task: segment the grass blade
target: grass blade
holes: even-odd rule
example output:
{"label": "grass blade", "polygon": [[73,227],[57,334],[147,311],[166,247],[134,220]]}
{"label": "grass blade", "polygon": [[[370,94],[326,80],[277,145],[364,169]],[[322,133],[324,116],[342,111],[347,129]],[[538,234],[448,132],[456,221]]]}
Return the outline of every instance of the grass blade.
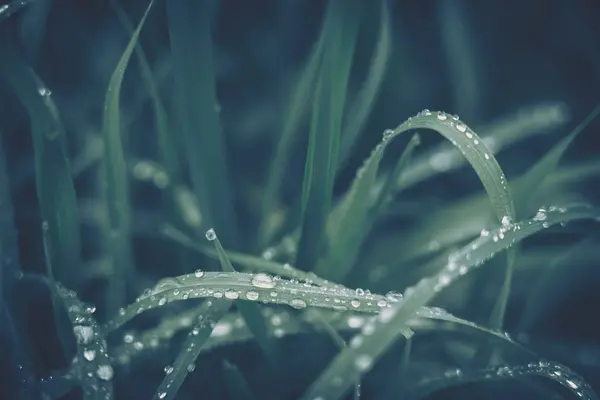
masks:
{"label": "grass blade", "polygon": [[134,275],[134,269],[130,245],[130,234],[131,214],[129,194],[128,172],[123,148],[121,128],[120,103],[121,86],[126,69],[146,18],[155,0],[151,0],[137,28],[132,36],[111,77],[105,98],[102,133],[105,145],[105,152],[102,163],[103,181],[103,194],[107,204],[109,220],[109,229],[108,238],[110,254],[114,276],[109,281],[107,310],[114,313],[126,302],[127,285],[132,282]]}
{"label": "grass blade", "polygon": [[503,365],[476,371],[463,371],[459,374],[446,374],[442,377],[434,378],[428,378],[419,383],[411,395],[417,398],[424,398],[436,391],[451,387],[475,382],[506,379],[513,379],[526,376],[540,376],[552,380],[566,388],[572,393],[574,398],[589,400],[597,400],[598,398],[590,386],[584,379],[569,368],[556,362],[542,360],[538,362],[525,365],[511,366]]}
{"label": "grass blade", "polygon": [[50,92],[27,64],[11,39],[11,35],[6,32],[0,32],[0,71],[9,85],[26,109],[30,118],[34,149],[36,180],[36,189],[43,225],[47,226],[48,250],[47,266],[50,277],[54,275],[68,287],[76,287],[79,283],[77,270],[80,264],[80,227],[78,218],[76,193],[70,172],[65,131]]}
{"label": "grass blade", "polygon": [[232,248],[236,247],[236,231],[231,192],[228,182],[224,139],[216,106],[217,102],[211,31],[214,1],[181,0],[167,0],[167,10],[176,94],[176,101],[182,131],[183,143],[186,150],[193,190],[199,202],[205,226],[215,228]]}
{"label": "grass blade", "polygon": [[367,80],[350,107],[344,122],[340,146],[340,162],[339,167],[341,167],[346,160],[351,154],[355,144],[366,123],[375,103],[385,76],[386,70],[392,47],[391,39],[392,29],[390,21],[388,0],[381,0],[380,21],[379,30],[376,47],[373,54]]}
{"label": "grass blade", "polygon": [[[600,103],[588,116],[584,121],[580,124],[568,135],[556,144],[553,148],[522,176],[515,190],[513,190],[514,198],[518,212],[520,209],[520,216],[531,214],[532,202],[536,191],[532,189],[543,185],[547,177],[554,172],[562,156],[571,143],[592,120],[600,114]],[[514,266],[515,251],[508,252],[508,262],[503,283],[497,301],[494,306],[490,319],[490,326],[494,328],[499,328],[503,325],[506,309],[510,295],[512,278]]]}
{"label": "grass blade", "polygon": [[276,207],[280,188],[287,168],[287,161],[291,154],[293,144],[295,140],[295,136],[308,110],[309,102],[314,93],[314,89],[321,64],[326,34],[327,21],[325,22],[318,40],[313,49],[308,63],[294,88],[285,118],[281,135],[278,140],[274,156],[270,166],[262,204],[260,224],[258,232],[258,248],[264,248],[270,240],[272,232],[270,232],[268,221],[271,213]]}
{"label": "grass blade", "polygon": [[[272,362],[276,365],[278,356],[274,344],[268,336],[268,332],[267,325],[261,313],[259,306],[254,303],[242,301],[235,303],[250,330],[254,335],[261,348]],[[211,229],[206,234],[207,239],[213,242],[223,271],[228,272],[236,272],[213,229]],[[271,276],[259,273],[254,276],[251,282],[253,286],[263,288],[273,288],[275,284]],[[236,299],[240,296],[231,294],[235,292],[226,292],[224,297]]]}
{"label": "grass blade", "polygon": [[513,203],[504,174],[493,155],[475,132],[458,119],[445,113],[426,110],[409,119],[394,130],[385,130],[381,144],[377,145],[358,173],[347,196],[331,216],[329,221],[330,252],[324,262],[320,263],[316,273],[329,279],[338,280],[347,273],[358,251],[358,244],[362,242],[362,236],[368,220],[368,209],[380,162],[387,147],[393,138],[406,131],[425,128],[435,130],[449,140],[458,148],[478,175],[487,193],[497,217],[503,224],[514,220],[515,213]]}
{"label": "grass blade", "polygon": [[195,362],[200,353],[204,343],[207,340],[215,325],[227,312],[231,306],[231,302],[226,300],[208,300],[201,305],[202,310],[197,318],[194,327],[189,333],[181,348],[180,352],[172,366],[166,366],[165,371],[166,375],[156,392],[153,400],[167,400],[175,398],[176,395],[188,374],[194,370],[195,366]]}
{"label": "grass blade", "polygon": [[324,231],[326,219],[331,209],[333,186],[338,160],[338,152],[343,110],[349,76],[361,12],[360,3],[354,0],[347,2],[336,0],[331,0],[327,9],[326,22],[326,38],[324,59],[318,79],[311,123],[310,135],[306,159],[301,205],[302,225],[296,263],[303,270],[315,268],[325,234]]}
{"label": "grass blade", "polygon": [[356,374],[363,374],[370,370],[376,360],[397,338],[401,330],[407,328],[407,323],[417,310],[433,299],[440,291],[465,274],[481,265],[492,256],[529,236],[555,224],[581,219],[600,219],[600,210],[582,205],[566,208],[557,208],[545,214],[543,218],[537,217],[520,223],[505,225],[480,237],[458,251],[451,254],[445,267],[433,277],[424,278],[417,284],[407,290],[402,301],[395,304],[371,320],[372,328],[353,338],[356,345],[340,353],[304,394],[303,399],[312,399],[319,396],[330,399],[339,399],[349,390],[356,378]]}
{"label": "grass blade", "polygon": [[250,400],[254,399],[254,398],[247,382],[240,370],[233,364],[225,360],[223,364],[223,368],[225,375],[227,383],[228,397],[231,400]]}

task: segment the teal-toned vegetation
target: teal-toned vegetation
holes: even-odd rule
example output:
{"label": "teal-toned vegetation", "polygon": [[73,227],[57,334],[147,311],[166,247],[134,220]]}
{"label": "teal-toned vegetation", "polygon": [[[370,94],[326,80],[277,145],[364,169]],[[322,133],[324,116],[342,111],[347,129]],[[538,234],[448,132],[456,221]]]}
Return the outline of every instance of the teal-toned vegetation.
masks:
{"label": "teal-toned vegetation", "polygon": [[[127,38],[105,88],[98,139],[103,145],[71,165],[71,143],[52,93],[42,81],[9,23],[28,2],[19,1],[0,7],[0,79],[26,112],[33,147],[36,201],[45,267],[32,271],[22,267],[15,232],[14,189],[3,135],[0,147],[0,357],[10,364],[1,389],[14,399],[59,399],[74,393],[86,399],[136,398],[151,391],[155,399],[194,398],[194,382],[222,387],[210,393],[232,399],[276,399],[330,400],[352,398],[423,398],[467,384],[514,380],[519,393],[551,399],[569,392],[572,398],[597,399],[596,393],[576,368],[540,352],[530,330],[558,304],[553,295],[570,279],[563,272],[573,258],[597,259],[599,207],[577,189],[598,178],[600,164],[592,158],[564,164],[564,156],[600,113],[599,105],[570,133],[566,130],[567,110],[563,104],[543,104],[476,130],[450,112],[424,110],[412,115],[398,115],[398,127],[385,129],[343,191],[335,186],[353,159],[384,84],[394,44],[391,1],[330,0],[325,8],[320,33],[285,105],[272,154],[259,155],[269,161],[252,227],[245,226],[235,202],[242,192],[233,176],[218,98],[214,18],[218,10],[216,1],[182,0],[151,0],[133,25],[124,2],[111,5]],[[35,288],[46,288],[52,305],[46,309],[60,346],[61,365],[48,371],[37,365],[36,347],[28,343],[27,300]],[[406,193],[422,184],[440,185],[450,173],[478,180],[479,190],[469,196],[426,205],[435,195],[416,198]],[[167,28],[171,90],[165,90],[149,56],[151,43],[143,34],[162,12]],[[127,120],[131,110],[123,105],[129,78],[137,73],[148,99],[152,132],[137,132]],[[532,137],[539,159],[528,161],[524,172],[516,177],[505,168],[501,151]],[[83,221],[90,213],[97,227],[101,253],[97,264],[84,261]],[[118,378],[133,373],[150,358],[162,364],[165,373],[144,375],[144,387],[123,389]],[[89,168],[97,168],[93,213],[83,212],[78,178]],[[377,21],[364,78],[356,72],[359,45],[371,21]],[[300,151],[304,171],[290,202],[283,194],[290,163]],[[143,184],[158,199],[156,216],[144,218],[139,202]],[[473,91],[479,76],[470,76],[458,105],[468,110],[479,97]],[[447,37],[447,46],[472,61],[461,33]],[[516,292],[523,304],[518,325],[507,321]],[[321,360],[303,367],[290,360],[309,351]],[[549,149],[540,136],[554,127],[563,133]],[[84,289],[93,281],[103,285],[92,306]],[[552,242],[551,233],[571,232],[580,241]],[[447,4],[446,30],[459,23],[455,8]],[[474,398],[496,398],[483,386],[473,389]],[[451,75],[459,77],[471,69],[454,62]],[[154,150],[154,156],[135,151],[140,140]],[[384,224],[404,214],[410,222],[391,227]],[[143,262],[156,256],[160,270],[145,269]],[[237,349],[255,344],[249,355],[236,356]],[[283,342],[300,338],[304,341],[292,350]],[[328,350],[319,354],[321,339],[327,339]],[[432,147],[430,137],[437,133],[443,138]],[[140,239],[154,243],[140,248]]]}

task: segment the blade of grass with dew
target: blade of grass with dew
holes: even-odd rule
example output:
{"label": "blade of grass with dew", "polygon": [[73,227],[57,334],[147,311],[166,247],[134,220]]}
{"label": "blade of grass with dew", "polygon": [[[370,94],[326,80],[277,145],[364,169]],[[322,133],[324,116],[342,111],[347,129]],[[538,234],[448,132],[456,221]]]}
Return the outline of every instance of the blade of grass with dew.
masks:
{"label": "blade of grass with dew", "polygon": [[[394,130],[389,129],[384,132],[382,141],[378,144],[357,174],[349,193],[340,206],[338,215],[334,214],[334,220],[330,229],[330,252],[325,262],[321,263],[316,273],[328,279],[337,281],[345,275],[350,267],[347,261],[353,261],[348,256],[352,248],[357,248],[367,221],[369,199],[377,174],[380,162],[387,147],[391,140],[400,134],[415,129],[433,129],[449,140],[458,148],[471,165],[479,177],[487,193],[498,220],[505,224],[514,220],[515,215],[513,203],[504,174],[493,155],[475,132],[458,119],[443,112],[433,112],[425,110],[409,119]],[[350,254],[353,258],[357,254]]]}
{"label": "blade of grass with dew", "polygon": [[375,362],[399,336],[399,331],[407,327],[407,323],[417,310],[429,302],[446,287],[470,271],[480,266],[487,260],[499,252],[524,239],[553,225],[581,219],[593,219],[600,220],[600,210],[586,205],[575,205],[568,207],[561,207],[547,213],[543,221],[535,218],[518,223],[506,224],[480,237],[449,256],[447,264],[434,276],[424,278],[414,286],[407,289],[402,300],[370,320],[371,327],[368,331],[363,328],[362,334],[355,336],[351,342],[356,345],[340,353],[305,393],[301,399],[312,399],[319,396],[333,400],[338,399],[348,391],[356,378],[356,374],[363,374],[369,371]]}
{"label": "blade of grass with dew", "polygon": [[260,223],[258,231],[258,248],[264,248],[271,239],[271,234],[268,222],[272,211],[275,207],[279,196],[279,191],[284,178],[288,160],[291,155],[292,147],[295,140],[295,135],[299,129],[303,119],[308,111],[310,99],[313,95],[319,69],[321,65],[326,33],[325,27],[330,24],[325,19],[319,38],[312,51],[308,62],[293,90],[290,103],[287,110],[281,135],[278,139],[274,157],[269,168],[269,173],[263,198],[262,205]]}
{"label": "blade of grass with dew", "polygon": [[[409,328],[402,334],[409,339],[412,335],[411,329],[419,331],[433,330],[455,332],[460,327],[471,329],[496,339],[528,355],[537,356],[518,343],[513,341],[507,334],[491,330],[485,327],[457,317],[438,307],[422,307],[408,323]],[[180,330],[188,330],[197,316],[202,314],[202,306],[165,318],[156,328],[152,328],[140,334],[134,342],[122,344],[114,353],[119,355],[116,361],[122,364],[129,364],[132,358],[140,354],[140,348],[145,350],[156,348],[162,343],[169,342]],[[277,309],[263,308],[261,310],[265,318],[269,319],[269,335],[278,338],[311,332],[315,321],[312,312],[316,309],[310,308],[299,315],[285,309]],[[220,320],[210,336],[203,345],[201,352],[208,352],[218,347],[230,345],[251,340],[253,335],[244,324],[239,323],[242,317],[235,313],[229,313]],[[369,320],[369,316],[365,313],[333,310],[319,310],[319,315],[336,331],[353,333],[360,331]],[[390,304],[399,300],[397,294],[390,293],[385,296],[379,296],[378,299],[385,299]],[[217,335],[216,330],[221,330]],[[380,308],[380,312],[386,308]]]}
{"label": "blade of grass with dew", "polygon": [[227,384],[228,399],[233,400],[251,400],[255,398],[252,393],[248,384],[242,373],[236,365],[229,362],[226,359],[223,363],[223,369]]}
{"label": "blade of grass with dew", "polygon": [[[571,143],[581,132],[587,126],[600,114],[600,103],[595,108],[582,123],[577,126],[572,132],[560,141],[543,157],[531,167],[518,182],[520,183],[513,189],[513,196],[516,204],[517,216],[522,217],[530,213],[536,187],[542,186],[547,177],[554,172],[562,156]],[[489,320],[490,326],[494,328],[500,328],[503,324],[510,293],[511,289],[511,284],[514,266],[514,258],[508,262],[506,270],[503,284]]]}
{"label": "blade of grass with dew", "polygon": [[[552,103],[523,108],[517,113],[491,123],[476,130],[482,132],[481,139],[488,147],[493,154],[497,154],[505,148],[535,136],[549,132],[565,124],[569,118],[568,109],[561,103]],[[444,143],[439,146],[417,157],[399,178],[396,184],[398,189],[410,187],[437,175],[442,172],[447,172],[465,165],[466,161],[456,149]]]}
{"label": "blade of grass with dew", "polygon": [[108,246],[112,260],[113,275],[109,280],[107,299],[107,311],[114,313],[125,304],[127,296],[127,286],[133,281],[135,273],[131,251],[130,234],[131,214],[129,192],[128,173],[122,141],[120,107],[120,97],[123,78],[128,64],[147,16],[155,1],[151,0],[145,12],[120,59],[111,77],[105,98],[102,133],[104,140],[105,153],[102,161],[103,195],[107,204],[109,220]]}
{"label": "blade of grass with dew", "polygon": [[361,13],[361,3],[354,0],[349,1],[331,0],[328,6],[326,20],[328,25],[324,27],[326,34],[323,64],[318,79],[311,123],[310,134],[307,152],[301,201],[301,233],[296,261],[297,265],[304,270],[311,270],[315,268],[325,236],[326,219],[331,209],[335,173],[337,168],[339,144],[344,104]]}
{"label": "blade of grass with dew", "polygon": [[205,301],[201,306],[201,309],[193,327],[183,344],[177,357],[172,366],[166,366],[165,371],[166,375],[156,392],[153,398],[155,400],[167,400],[174,399],[188,374],[194,370],[196,360],[199,355],[204,344],[210,335],[215,325],[229,310],[232,304],[229,300],[214,299]]}
{"label": "blade of grass with dew", "polygon": [[14,223],[14,213],[11,196],[10,186],[3,143],[0,131],[0,301],[5,298],[9,298],[12,284],[17,277],[20,271],[20,264],[16,231]]}
{"label": "blade of grass with dew", "polygon": [[[274,343],[269,337],[268,332],[267,325],[259,308],[258,304],[242,301],[238,301],[236,305],[250,330],[254,335],[258,343],[265,354],[273,364],[274,366],[278,364],[278,353]],[[223,271],[232,273],[236,272],[220,242],[214,231],[211,228],[206,234],[207,239],[213,242]],[[275,288],[275,283],[271,276],[263,273],[258,273],[253,276],[251,282],[252,286],[266,289]],[[234,300],[239,298],[239,293],[235,292],[225,292],[225,297]]]}
{"label": "blade of grass with dew", "polygon": [[109,400],[113,398],[113,385],[112,381],[114,373],[107,352],[104,332],[98,325],[93,316],[95,308],[86,305],[78,299],[75,293],[57,284],[56,291],[63,303],[72,324],[77,346],[77,354],[72,363],[70,374],[78,380],[82,387],[84,400],[102,399]]}
{"label": "blade of grass with dew", "polygon": [[[331,287],[337,286],[337,284],[323,279],[312,273],[299,270],[288,264],[282,264],[249,254],[242,253],[226,250],[227,257],[233,262],[247,269],[255,271],[265,272],[292,279],[307,281],[320,286]],[[188,248],[196,251],[204,255],[219,259],[218,252],[207,246],[202,245],[172,225],[168,224],[163,227],[161,233],[170,239]]]}
{"label": "blade of grass with dew", "polygon": [[580,376],[569,368],[561,364],[552,361],[540,360],[542,361],[516,366],[504,365],[473,371],[463,371],[459,374],[445,375],[438,378],[428,378],[418,384],[411,395],[417,398],[424,398],[436,391],[455,386],[484,381],[510,379],[514,379],[526,376],[538,376],[552,380],[566,388],[574,395],[573,398],[588,400],[597,400],[598,398],[589,384]]}
{"label": "blade of grass with dew", "polygon": [[181,112],[178,117],[181,124],[183,142],[186,150],[193,190],[199,202],[205,225],[216,229],[228,244],[235,248],[237,243],[236,222],[228,178],[223,134],[216,106],[217,102],[214,63],[214,53],[211,34],[212,20],[215,2],[211,1],[183,0],[167,0],[167,18],[169,29],[175,84],[177,109]]}
{"label": "blade of grass with dew", "polygon": [[51,93],[26,63],[8,32],[0,32],[0,72],[26,109],[29,115],[34,149],[36,180],[36,190],[42,220],[48,231],[48,257],[46,261],[48,276],[55,276],[64,284],[72,288],[79,284],[77,269],[80,264],[80,226],[78,218],[76,193],[70,172],[65,131],[56,107],[51,97]]}
{"label": "blade of grass with dew", "polygon": [[392,47],[392,30],[390,20],[388,0],[381,0],[380,21],[377,43],[372,57],[368,76],[362,88],[352,103],[344,119],[343,130],[340,145],[340,161],[338,168],[342,167],[347,159],[351,154],[355,144],[361,132],[365,126],[369,116],[374,106],[385,76],[386,70]]}

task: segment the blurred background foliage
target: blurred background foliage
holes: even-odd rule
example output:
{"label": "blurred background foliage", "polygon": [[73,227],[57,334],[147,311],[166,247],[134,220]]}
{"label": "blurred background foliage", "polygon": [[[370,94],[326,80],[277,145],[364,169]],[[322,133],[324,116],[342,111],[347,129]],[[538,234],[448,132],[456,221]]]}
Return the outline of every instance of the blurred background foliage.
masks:
{"label": "blurred background foliage", "polygon": [[[526,140],[517,139],[496,156],[509,180],[515,179],[587,115],[600,99],[600,26],[597,22],[600,2],[547,0],[469,2],[464,0],[400,1],[388,1],[393,32],[391,54],[381,90],[367,124],[334,185],[336,198],[345,192],[362,162],[381,139],[381,133],[425,108],[457,114],[479,134],[498,126],[500,120],[530,117],[537,109],[548,125]],[[221,0],[215,9],[213,37],[218,109],[224,134],[229,179],[239,240],[224,247],[254,253],[265,180],[293,86],[305,66],[320,29],[326,2],[315,0]],[[3,35],[16,34],[20,50],[51,93],[64,124],[81,219],[82,261],[70,286],[84,300],[98,305],[97,318],[106,321],[104,249],[98,235],[104,216],[98,204],[98,170],[103,151],[101,136],[103,103],[109,79],[131,36],[109,0],[38,0],[1,22]],[[525,301],[545,269],[557,264],[555,275],[548,278],[542,309],[518,338],[540,353],[570,365],[600,390],[600,326],[596,319],[600,305],[597,234],[575,252],[572,246],[589,237],[589,225],[577,224],[528,239],[515,281],[505,329],[516,331]],[[403,191],[393,202],[366,243],[348,285],[378,291],[401,290],[428,272],[427,265],[439,252],[407,257],[418,246],[437,246],[420,240],[431,228],[433,237],[451,235],[463,223],[450,213],[434,218],[440,212],[461,205],[478,213],[488,205],[469,205],[467,198],[482,189],[471,168],[462,165],[456,172],[440,173]],[[173,219],[162,203],[160,183],[146,180],[140,161],[160,159],[151,99],[136,57],[132,57],[124,79],[121,98],[121,117],[128,165],[133,176],[131,190],[132,224],[137,294],[162,277],[215,267],[215,262],[162,237],[160,228]],[[18,259],[24,272],[45,272],[42,224],[37,198],[31,125],[26,111],[5,81],[0,81],[1,164],[9,181],[0,185],[0,201],[10,195],[19,254],[2,253],[5,262]],[[269,393],[270,380],[259,349],[252,343],[221,348],[207,355],[180,392],[180,398],[225,398],[221,359],[233,360],[257,393]],[[31,285],[17,297],[37,375],[44,376],[67,365],[60,352],[47,287]],[[169,114],[172,132],[181,128],[175,113],[173,70],[165,2],[157,0],[139,36]],[[299,395],[336,351],[327,337],[312,335],[282,339],[282,352],[290,369],[279,384],[289,386],[288,395]],[[486,269],[484,282],[479,271],[444,294],[438,301],[463,317],[485,323],[502,277]],[[117,398],[150,398],[177,346],[173,345],[117,372]],[[380,22],[379,1],[364,7],[348,92],[355,96],[367,73]],[[283,182],[281,201],[272,218],[293,218],[303,179],[307,128],[298,134]],[[396,398],[394,359],[399,349],[388,354],[364,382],[364,398]],[[573,166],[598,160],[600,122],[594,120],[571,146],[560,165]],[[497,393],[489,399],[523,394],[505,383],[480,383],[435,394],[430,398],[479,398],[478,393]],[[598,165],[589,175],[573,184],[568,197],[599,203]],[[122,9],[136,25],[149,2],[143,0],[120,0]],[[425,154],[443,141],[438,135],[423,133],[416,155]],[[426,346],[434,339],[425,335],[414,342],[414,359],[433,350]],[[136,319],[135,330],[150,326],[160,317],[156,313]],[[542,200],[549,205],[563,196],[563,185]],[[388,169],[396,159],[387,155],[382,163]],[[416,265],[390,273],[393,266]],[[424,375],[437,372],[422,364]],[[473,282],[480,300],[473,301]]]}

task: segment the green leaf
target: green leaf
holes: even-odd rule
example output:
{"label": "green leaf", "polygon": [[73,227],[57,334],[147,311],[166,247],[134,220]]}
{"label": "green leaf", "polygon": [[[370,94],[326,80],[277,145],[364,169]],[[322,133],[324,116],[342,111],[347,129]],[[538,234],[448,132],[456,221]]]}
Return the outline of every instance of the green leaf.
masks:
{"label": "green leaf", "polygon": [[334,180],[338,161],[338,152],[344,105],[349,75],[361,13],[361,4],[357,1],[331,0],[328,6],[325,25],[326,35],[323,60],[317,84],[315,100],[313,106],[309,141],[305,167],[301,205],[301,235],[299,243],[296,264],[303,270],[315,269],[325,234],[325,225],[331,206]]}
{"label": "green leaf", "polygon": [[224,138],[216,105],[217,101],[213,43],[211,32],[215,1],[179,0],[166,0],[167,11],[176,94],[175,101],[178,112],[177,118],[181,126],[184,146],[194,193],[198,198],[205,228],[213,227],[218,231],[225,241],[235,248],[237,241],[237,231],[231,191],[228,178]]}
{"label": "green leaf", "polygon": [[114,275],[110,278],[107,299],[107,309],[114,314],[125,303],[127,294],[127,285],[133,281],[134,275],[134,268],[130,244],[130,234],[131,214],[129,192],[128,171],[123,148],[121,126],[120,103],[121,86],[126,69],[146,18],[155,1],[151,0],[137,28],[132,36],[111,77],[105,98],[102,133],[105,147],[105,153],[102,162],[103,194],[108,210],[108,230],[107,235],[108,245]]}

